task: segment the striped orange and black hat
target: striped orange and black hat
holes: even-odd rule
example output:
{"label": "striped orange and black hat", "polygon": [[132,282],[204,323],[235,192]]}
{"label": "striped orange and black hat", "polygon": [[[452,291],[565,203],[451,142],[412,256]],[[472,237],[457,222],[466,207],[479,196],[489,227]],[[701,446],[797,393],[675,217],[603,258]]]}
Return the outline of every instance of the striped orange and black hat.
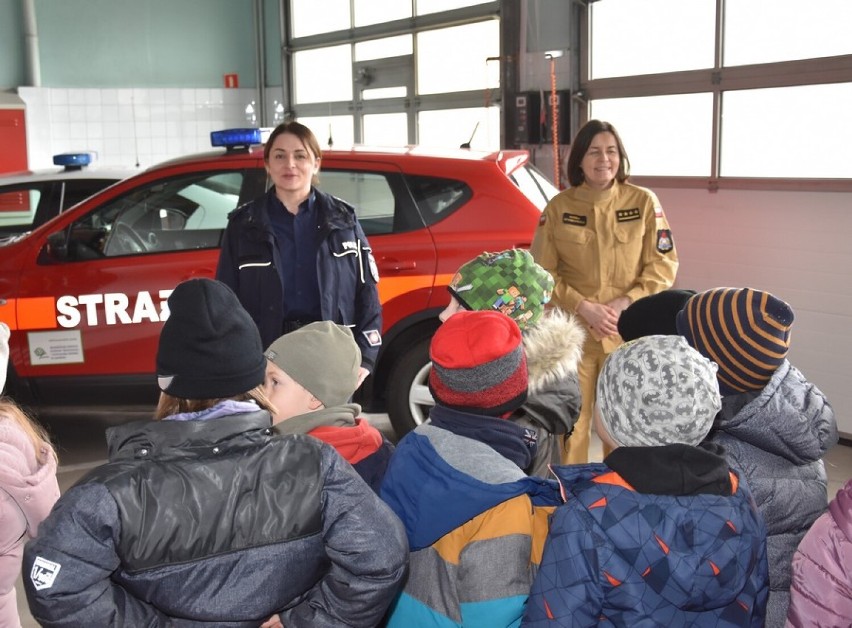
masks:
{"label": "striped orange and black hat", "polygon": [[768,293],[748,288],[716,288],[698,294],[689,299],[683,309],[678,313],[676,321],[677,329],[695,349],[718,365],[717,375],[722,396],[763,389],[786,357],[789,349],[791,329],[794,317],[791,307],[785,302]]}

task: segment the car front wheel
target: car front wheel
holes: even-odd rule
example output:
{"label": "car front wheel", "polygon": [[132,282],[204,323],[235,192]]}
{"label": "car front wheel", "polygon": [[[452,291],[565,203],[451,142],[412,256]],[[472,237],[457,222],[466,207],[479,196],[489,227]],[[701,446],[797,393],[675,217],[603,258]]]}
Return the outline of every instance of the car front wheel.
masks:
{"label": "car front wheel", "polygon": [[398,438],[402,438],[407,433],[428,419],[429,410],[435,404],[428,387],[428,378],[431,367],[429,356],[430,337],[418,341],[405,351],[396,362],[388,380],[386,397],[389,418]]}

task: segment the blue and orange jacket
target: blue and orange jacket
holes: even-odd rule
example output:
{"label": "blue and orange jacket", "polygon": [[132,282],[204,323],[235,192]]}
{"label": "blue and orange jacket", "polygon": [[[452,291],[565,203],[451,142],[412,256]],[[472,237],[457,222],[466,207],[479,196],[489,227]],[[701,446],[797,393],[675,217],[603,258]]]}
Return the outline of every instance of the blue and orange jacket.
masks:
{"label": "blue and orange jacket", "polygon": [[748,491],[731,472],[731,494],[662,495],[637,492],[622,476],[601,463],[552,468],[562,486],[565,503],[555,511],[539,572],[533,586],[523,625],[537,627],[584,626],[762,626],[768,591],[768,576],[765,526]]}
{"label": "blue and orange jacket", "polygon": [[401,519],[405,527],[411,551],[408,576],[404,590],[390,608],[388,627],[466,627],[499,628],[519,625],[539,563],[547,530],[547,517],[561,501],[556,481],[526,476],[520,468],[486,444],[425,423],[405,436],[398,445],[385,475],[381,495]]}

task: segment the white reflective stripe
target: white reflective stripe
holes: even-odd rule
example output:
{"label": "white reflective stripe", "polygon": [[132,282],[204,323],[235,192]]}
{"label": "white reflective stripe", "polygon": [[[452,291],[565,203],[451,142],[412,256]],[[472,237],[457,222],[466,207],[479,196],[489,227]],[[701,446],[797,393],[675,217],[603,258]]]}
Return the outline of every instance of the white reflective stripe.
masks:
{"label": "white reflective stripe", "polygon": [[336,257],[342,257],[348,255],[358,255],[358,251],[354,250],[346,250],[345,252],[339,253],[333,252],[332,254]]}
{"label": "white reflective stripe", "polygon": [[267,262],[263,263],[248,263],[239,265],[238,268],[240,270],[247,268],[254,267],[266,267],[271,266],[271,262]]}

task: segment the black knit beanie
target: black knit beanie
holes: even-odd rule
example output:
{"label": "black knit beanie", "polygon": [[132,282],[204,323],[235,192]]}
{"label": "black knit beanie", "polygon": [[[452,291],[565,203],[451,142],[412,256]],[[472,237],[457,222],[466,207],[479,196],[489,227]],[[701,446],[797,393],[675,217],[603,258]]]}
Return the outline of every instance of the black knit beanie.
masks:
{"label": "black knit beanie", "polygon": [[191,279],[178,285],[168,299],[170,314],[161,331],[156,362],[159,389],[174,397],[188,399],[211,399],[232,397],[249,391],[264,382],[266,361],[257,327],[232,290],[221,282],[209,279]]}
{"label": "black knit beanie", "polygon": [[675,319],[678,313],[692,296],[696,294],[695,290],[677,289],[669,289],[656,294],[644,297],[637,300],[625,309],[621,314],[618,321],[618,330],[624,342],[651,335],[678,335]]}

